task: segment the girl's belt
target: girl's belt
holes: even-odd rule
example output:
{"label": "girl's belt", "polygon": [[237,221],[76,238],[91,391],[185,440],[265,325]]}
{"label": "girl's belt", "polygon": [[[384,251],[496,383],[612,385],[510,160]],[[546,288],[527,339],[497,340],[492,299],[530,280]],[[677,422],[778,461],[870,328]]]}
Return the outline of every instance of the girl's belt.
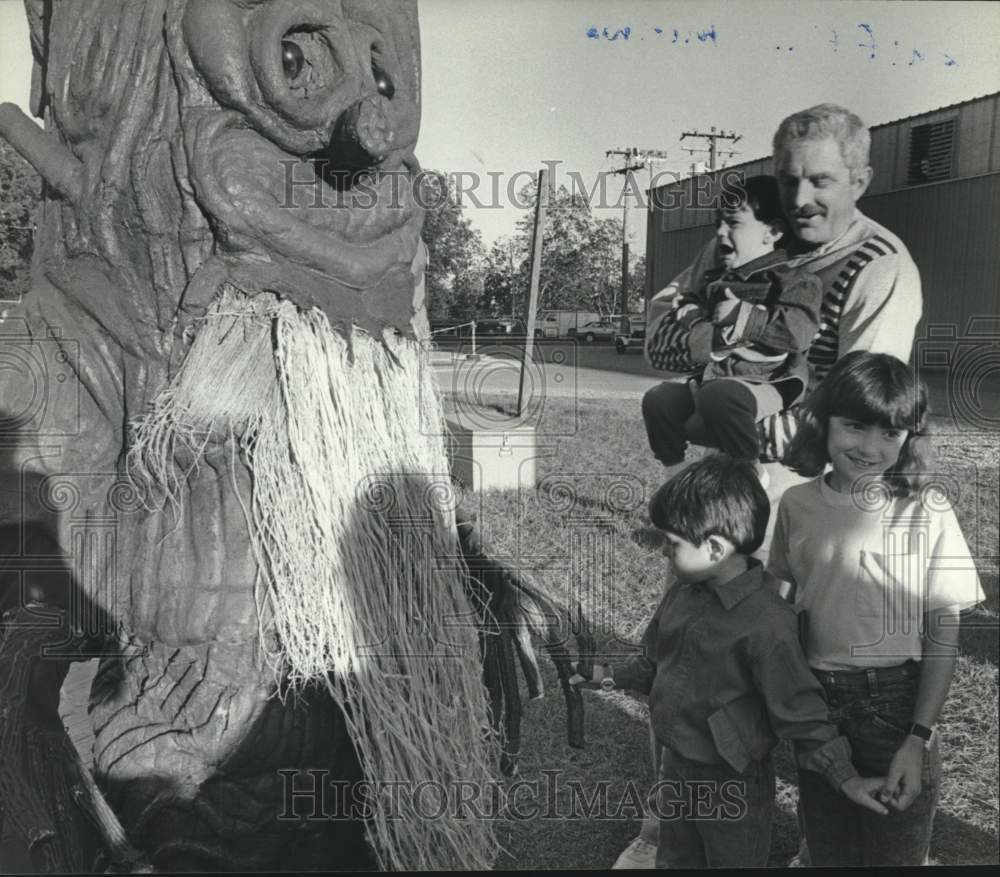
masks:
{"label": "girl's belt", "polygon": [[878,696],[880,686],[885,686],[919,677],[921,668],[920,663],[911,660],[901,665],[890,667],[870,668],[857,671],[833,671],[813,669],[813,673],[824,686],[852,689],[866,689],[871,697]]}

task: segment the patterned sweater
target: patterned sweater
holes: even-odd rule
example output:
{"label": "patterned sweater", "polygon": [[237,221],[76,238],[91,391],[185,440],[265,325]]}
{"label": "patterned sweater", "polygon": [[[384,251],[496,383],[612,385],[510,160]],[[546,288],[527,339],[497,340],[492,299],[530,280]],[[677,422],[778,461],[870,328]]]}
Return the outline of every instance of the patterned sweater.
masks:
{"label": "patterned sweater", "polygon": [[[905,362],[909,359],[916,327],[923,309],[919,273],[904,244],[893,233],[856,210],[848,229],[836,240],[811,251],[793,253],[789,266],[813,273],[824,285],[819,329],[808,351],[809,387],[814,388],[841,356],[856,349],[893,354]],[[691,358],[689,331],[676,318],[672,303],[703,284],[705,273],[718,268],[716,247],[714,238],[698,255],[693,264],[651,300],[645,350],[647,361],[656,369],[677,372],[693,372],[699,367]],[[765,456],[778,460],[795,428],[794,413],[783,412],[760,423]]]}

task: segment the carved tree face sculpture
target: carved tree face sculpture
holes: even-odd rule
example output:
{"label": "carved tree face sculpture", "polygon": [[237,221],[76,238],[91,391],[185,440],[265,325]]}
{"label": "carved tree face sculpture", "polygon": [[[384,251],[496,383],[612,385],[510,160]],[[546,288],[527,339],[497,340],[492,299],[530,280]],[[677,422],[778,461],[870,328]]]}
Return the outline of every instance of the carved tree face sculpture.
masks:
{"label": "carved tree face sculpture", "polygon": [[[418,250],[421,216],[409,188],[419,124],[419,53],[415,3],[205,0],[188,4],[170,48],[183,83],[180,113],[196,199],[218,226],[223,252],[250,273],[303,306],[317,305],[332,318],[369,325],[386,324],[407,332],[413,315],[411,264]],[[262,270],[253,258],[263,252],[271,262]],[[216,102],[230,111],[219,114]]]}
{"label": "carved tree face sculpture", "polygon": [[[411,190],[419,115],[419,51],[415,0],[27,0],[36,62],[32,108],[47,121],[45,133],[11,108],[0,108],[0,128],[52,187],[42,211],[32,286],[21,317],[35,339],[60,328],[79,346],[70,363],[83,391],[73,437],[54,452],[21,455],[39,469],[39,484],[76,479],[79,509],[61,509],[59,542],[74,542],[66,518],[80,510],[78,569],[95,571],[82,586],[122,625],[129,656],[113,685],[95,688],[90,710],[95,727],[95,769],[125,820],[167,858],[194,832],[206,832],[204,863],[232,862],[262,831],[295,832],[273,821],[279,768],[308,766],[322,755],[344,766],[308,717],[289,722],[288,741],[255,736],[254,727],[292,716],[271,705],[277,679],[257,662],[260,650],[278,647],[282,679],[306,685],[320,678],[340,710],[365,777],[489,785],[489,717],[475,626],[465,587],[464,567],[439,559],[460,557],[452,507],[428,502],[447,467],[440,431],[423,429],[441,418],[418,343],[421,213]],[[379,860],[402,868],[488,867],[497,847],[488,821],[446,817],[440,820],[382,820],[373,831]],[[180,517],[134,506],[122,519],[108,513],[109,488],[138,447],[166,471],[177,462]],[[392,504],[363,486],[388,474],[400,476]],[[250,795],[260,822],[228,817],[227,806]],[[116,544],[93,537],[99,524],[111,520]],[[193,418],[191,404],[207,398],[207,416]],[[246,417],[222,417],[235,398]],[[425,534],[407,531],[411,521],[427,522]],[[245,777],[225,767],[236,755]],[[163,679],[169,694],[146,684]]]}
{"label": "carved tree face sculpture", "polygon": [[414,147],[419,129],[419,41],[415,0],[43,0],[27,0],[36,62],[32,107],[67,149],[49,141],[41,149],[26,119],[5,119],[0,128],[24,152],[63,199],[58,209],[46,211],[38,245],[49,280],[91,309],[85,292],[73,292],[83,274],[121,296],[125,320],[109,327],[127,346],[179,360],[170,339],[203,313],[225,279],[253,294],[265,290],[323,310],[334,323],[355,324],[375,333],[388,326],[407,334],[421,302],[413,302],[422,215],[413,198]]}
{"label": "carved tree face sculpture", "polygon": [[[34,55],[33,110],[46,119],[46,133],[18,113],[0,110],[0,128],[52,186],[40,217],[34,289],[25,303],[28,314],[81,343],[76,372],[85,392],[79,416],[82,440],[63,446],[63,468],[115,471],[128,440],[127,425],[148,410],[181,368],[223,286],[231,283],[247,295],[286,298],[302,309],[319,308],[335,328],[364,330],[371,337],[412,336],[421,313],[421,213],[412,191],[420,113],[419,42],[415,0],[27,0]],[[162,609],[158,595],[142,593],[155,604],[146,612],[136,600],[121,608],[143,624]],[[232,576],[234,580],[253,579],[251,557]]]}

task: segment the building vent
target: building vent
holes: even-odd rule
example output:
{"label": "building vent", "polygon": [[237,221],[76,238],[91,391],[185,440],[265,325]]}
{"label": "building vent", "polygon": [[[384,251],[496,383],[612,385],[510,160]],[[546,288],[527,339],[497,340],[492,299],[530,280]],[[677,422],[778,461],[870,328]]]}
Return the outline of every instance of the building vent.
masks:
{"label": "building vent", "polygon": [[952,176],[952,169],[955,135],[955,118],[913,127],[910,131],[910,144],[907,181],[907,185],[915,185],[947,179]]}

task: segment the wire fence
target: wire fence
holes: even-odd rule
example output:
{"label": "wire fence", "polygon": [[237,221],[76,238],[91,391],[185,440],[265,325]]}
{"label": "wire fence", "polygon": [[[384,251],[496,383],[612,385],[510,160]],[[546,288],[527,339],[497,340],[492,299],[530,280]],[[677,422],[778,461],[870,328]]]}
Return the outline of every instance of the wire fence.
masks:
{"label": "wire fence", "polygon": [[465,327],[471,327],[470,339],[471,341],[471,355],[476,355],[476,329],[477,321],[471,319],[471,321],[460,323],[453,326],[444,327],[433,330],[429,333],[432,336],[448,332],[452,332]]}

